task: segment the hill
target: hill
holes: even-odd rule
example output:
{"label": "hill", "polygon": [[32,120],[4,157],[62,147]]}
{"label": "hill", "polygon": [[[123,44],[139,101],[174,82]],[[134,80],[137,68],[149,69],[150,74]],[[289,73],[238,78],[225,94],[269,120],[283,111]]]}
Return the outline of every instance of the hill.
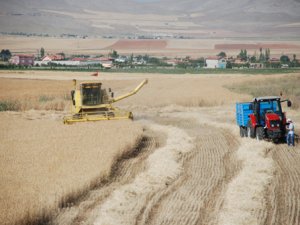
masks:
{"label": "hill", "polygon": [[244,0],[238,1],[230,0],[226,1],[216,0],[188,0],[184,1],[162,0],[96,0],[81,1],[77,0],[54,0],[50,1],[42,0],[38,1],[32,0],[11,0],[9,1],[0,1],[0,25],[2,33],[30,33],[56,35],[69,34],[95,36],[115,36],[119,37],[130,36],[141,36],[150,37],[154,36],[185,37],[276,37],[298,37],[300,33],[300,0],[288,0],[284,1],[276,0]]}

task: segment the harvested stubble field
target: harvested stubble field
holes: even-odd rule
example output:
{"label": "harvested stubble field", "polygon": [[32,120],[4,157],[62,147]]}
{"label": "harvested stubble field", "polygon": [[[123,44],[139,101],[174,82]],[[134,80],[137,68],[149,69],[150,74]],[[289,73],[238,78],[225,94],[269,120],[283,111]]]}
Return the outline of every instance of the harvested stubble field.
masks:
{"label": "harvested stubble field", "polygon": [[[229,91],[226,87],[237,87],[267,80],[265,75],[169,75],[149,74],[145,75],[131,74],[100,74],[100,77],[90,77],[90,73],[46,72],[21,72],[0,71],[0,101],[14,99],[21,107],[19,112],[1,112],[1,143],[0,148],[1,172],[0,215],[6,223],[10,224],[25,216],[28,221],[48,215],[54,224],[101,224],[106,225],[127,224],[193,224],[197,225],[206,224],[299,224],[300,209],[299,205],[299,175],[300,149],[298,144],[295,148],[289,148],[284,144],[276,145],[270,142],[241,139],[235,121],[234,102],[239,101],[249,101],[253,96]],[[106,87],[112,87],[116,96],[131,91],[143,78],[148,78],[149,82],[138,94],[119,103],[119,107],[132,110],[135,116],[135,121],[111,121],[75,124],[70,126],[63,125],[61,119],[68,109],[68,99],[60,97],[72,89],[71,81],[74,77],[79,80],[100,79]],[[59,99],[64,102],[64,111],[47,111],[38,100],[41,96],[51,96],[52,101]],[[296,124],[300,124],[300,115],[298,111],[284,107],[287,114],[293,118]],[[38,107],[31,107],[24,100],[22,92],[27,94]],[[267,79],[276,80],[275,84],[288,76],[283,75],[268,75]],[[300,74],[289,75],[288,79],[297,80]]]}

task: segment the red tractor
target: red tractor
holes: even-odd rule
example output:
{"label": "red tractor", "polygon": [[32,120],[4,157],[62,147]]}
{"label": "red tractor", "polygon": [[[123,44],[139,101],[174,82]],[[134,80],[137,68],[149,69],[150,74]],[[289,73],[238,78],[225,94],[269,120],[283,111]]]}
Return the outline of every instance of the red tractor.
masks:
{"label": "red tractor", "polygon": [[273,96],[271,97],[262,97],[254,98],[252,102],[242,103],[236,103],[236,115],[237,123],[240,127],[240,133],[242,137],[247,137],[256,138],[259,140],[266,139],[270,139],[277,143],[280,140],[284,140],[286,133],[286,115],[282,110],[281,103],[286,101],[289,108],[292,105],[290,100],[281,100],[280,97]]}

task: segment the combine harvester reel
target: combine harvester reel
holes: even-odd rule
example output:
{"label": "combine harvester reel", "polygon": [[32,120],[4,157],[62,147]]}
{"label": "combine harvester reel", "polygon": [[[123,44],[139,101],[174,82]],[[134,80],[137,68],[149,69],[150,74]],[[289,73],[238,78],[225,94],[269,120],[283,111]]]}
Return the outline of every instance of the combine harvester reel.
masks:
{"label": "combine harvester reel", "polygon": [[72,107],[70,116],[65,116],[62,121],[66,124],[70,124],[76,122],[98,121],[105,120],[133,119],[133,113],[116,108],[111,104],[114,103],[136,94],[148,81],[147,79],[142,82],[132,91],[128,93],[115,98],[113,93],[110,88],[109,91],[112,95],[108,96],[106,89],[101,89],[102,83],[98,82],[82,82],[78,86],[76,80],[73,80],[74,84],[74,90],[71,91]]}

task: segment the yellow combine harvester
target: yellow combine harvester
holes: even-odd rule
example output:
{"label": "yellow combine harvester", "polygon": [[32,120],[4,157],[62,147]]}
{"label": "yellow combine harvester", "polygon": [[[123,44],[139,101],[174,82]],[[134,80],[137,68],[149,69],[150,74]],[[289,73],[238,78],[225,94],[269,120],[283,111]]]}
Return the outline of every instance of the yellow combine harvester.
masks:
{"label": "yellow combine harvester", "polygon": [[112,103],[116,102],[131,96],[137,93],[148,81],[147,79],[141,83],[132,91],[128,93],[118,97],[114,98],[113,93],[109,88],[110,96],[107,93],[106,89],[101,89],[102,83],[98,82],[82,82],[78,86],[76,80],[73,80],[74,84],[74,90],[71,91],[72,107],[71,111],[72,115],[70,116],[65,116],[63,119],[64,123],[68,124],[76,122],[96,121],[105,120],[131,119],[133,119],[132,112],[123,111],[113,106]]}

